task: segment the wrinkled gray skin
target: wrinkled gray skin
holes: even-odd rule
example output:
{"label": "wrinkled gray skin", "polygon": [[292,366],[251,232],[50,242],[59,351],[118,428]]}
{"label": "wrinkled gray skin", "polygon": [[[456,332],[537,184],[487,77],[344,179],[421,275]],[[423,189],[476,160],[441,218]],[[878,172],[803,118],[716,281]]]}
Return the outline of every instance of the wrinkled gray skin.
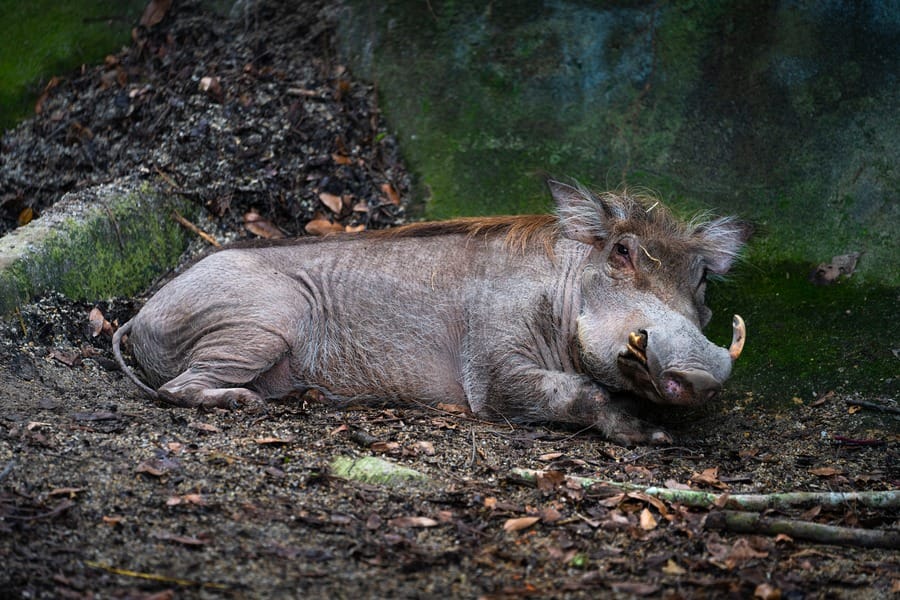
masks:
{"label": "wrinkled gray skin", "polygon": [[[209,255],[162,288],[114,337],[114,348],[123,370],[152,395],[180,406],[238,406],[284,395],[295,390],[319,389],[328,397],[361,397],[458,403],[485,417],[525,421],[554,421],[594,427],[611,440],[627,444],[670,441],[667,434],[631,416],[611,394],[625,391],[657,403],[694,404],[713,397],[730,374],[732,361],[727,350],[710,343],[701,332],[711,316],[703,301],[706,273],[725,273],[746,237],[745,227],[728,218],[691,226],[675,221],[662,209],[620,194],[593,195],[582,189],[550,181],[559,219],[546,216],[472,219],[411,226],[392,231],[228,249]],[[124,366],[118,346],[126,332],[150,386],[144,385]]]}

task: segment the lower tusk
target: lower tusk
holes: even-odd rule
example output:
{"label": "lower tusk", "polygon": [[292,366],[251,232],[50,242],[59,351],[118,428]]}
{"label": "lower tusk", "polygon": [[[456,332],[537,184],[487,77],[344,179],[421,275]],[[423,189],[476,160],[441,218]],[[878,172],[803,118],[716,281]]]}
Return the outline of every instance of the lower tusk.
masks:
{"label": "lower tusk", "polygon": [[746,327],[742,318],[738,315],[734,315],[733,320],[733,337],[731,345],[729,349],[729,355],[734,362],[741,354],[744,346],[746,335]]}

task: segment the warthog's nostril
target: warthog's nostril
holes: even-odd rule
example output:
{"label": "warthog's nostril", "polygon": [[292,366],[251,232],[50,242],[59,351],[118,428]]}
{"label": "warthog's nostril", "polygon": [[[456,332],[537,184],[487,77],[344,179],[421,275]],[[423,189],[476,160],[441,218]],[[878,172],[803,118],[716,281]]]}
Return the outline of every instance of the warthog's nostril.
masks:
{"label": "warthog's nostril", "polygon": [[715,398],[721,390],[721,384],[709,374],[702,371],[686,370],[684,371],[666,371],[662,377],[662,391],[669,401],[676,403],[696,403],[709,401]]}

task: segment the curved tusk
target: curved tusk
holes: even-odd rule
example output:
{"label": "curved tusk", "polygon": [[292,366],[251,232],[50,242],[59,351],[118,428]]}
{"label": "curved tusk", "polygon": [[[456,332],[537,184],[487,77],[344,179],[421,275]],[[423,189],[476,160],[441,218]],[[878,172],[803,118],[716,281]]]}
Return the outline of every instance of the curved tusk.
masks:
{"label": "curved tusk", "polygon": [[746,327],[742,318],[738,315],[734,315],[733,320],[733,337],[729,352],[732,361],[735,361],[741,354],[744,346],[746,335]]}

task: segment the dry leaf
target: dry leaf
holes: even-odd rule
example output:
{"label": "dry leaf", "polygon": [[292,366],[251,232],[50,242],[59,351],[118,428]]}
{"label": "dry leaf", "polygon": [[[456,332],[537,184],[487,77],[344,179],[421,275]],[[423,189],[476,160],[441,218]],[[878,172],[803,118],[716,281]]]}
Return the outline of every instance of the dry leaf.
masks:
{"label": "dry leaf", "polygon": [[399,195],[392,185],[388,183],[381,184],[381,190],[387,197],[390,203],[395,205],[399,205],[401,200]]}
{"label": "dry leaf", "polygon": [[203,498],[201,494],[187,494],[180,496],[172,496],[167,499],[166,504],[168,506],[174,506],[182,504],[189,504],[199,506],[206,506],[206,502]]}
{"label": "dry leaf", "polygon": [[750,560],[767,557],[769,552],[759,551],[753,548],[747,538],[740,538],[731,546],[716,542],[708,542],[707,549],[711,555],[712,561],[721,565],[730,570],[742,565]]}
{"label": "dry leaf", "polygon": [[781,598],[782,594],[780,589],[775,587],[768,583],[761,583],[756,588],[754,592],[754,598],[758,598],[762,600],[778,600]]}
{"label": "dry leaf", "polygon": [[669,575],[682,575],[688,572],[684,568],[677,564],[674,560],[670,558],[667,562],[666,565],[662,567],[662,572]]}
{"label": "dry leaf", "polygon": [[150,28],[162,21],[172,4],[172,0],[150,0],[141,17],[139,24],[144,27]]}
{"label": "dry leaf", "polygon": [[70,367],[74,366],[81,363],[81,359],[79,355],[72,351],[54,350],[48,356]]}
{"label": "dry leaf", "polygon": [[814,407],[819,406],[823,404],[828,401],[832,400],[837,394],[832,390],[822,395],[815,401],[810,405]]}
{"label": "dry leaf", "polygon": [[203,433],[219,433],[221,430],[215,426],[201,422],[192,422],[188,424],[188,427]]}
{"label": "dry leaf", "polygon": [[343,206],[343,202],[340,196],[324,192],[323,192],[318,195],[320,200],[332,213],[339,214],[342,210]]}
{"label": "dry leaf", "polygon": [[553,452],[540,455],[538,458],[539,461],[547,462],[555,460],[563,456],[563,452]]}
{"label": "dry leaf", "polygon": [[656,528],[658,524],[657,521],[652,514],[646,507],[641,511],[640,518],[640,525],[643,530],[649,531]]}
{"label": "dry leaf", "polygon": [[354,226],[349,225],[345,226],[344,231],[348,233],[358,233],[364,231],[366,228],[365,224],[359,224]]}
{"label": "dry leaf", "polygon": [[416,517],[411,516],[407,517],[400,517],[388,520],[389,525],[400,528],[425,528],[434,527],[439,524],[436,520],[426,517]]}
{"label": "dry leaf", "polygon": [[367,213],[369,210],[368,205],[363,199],[355,204],[352,208],[353,212]]}
{"label": "dry leaf", "polygon": [[352,159],[345,155],[336,153],[332,153],[331,157],[337,165],[347,165],[352,163]]}
{"label": "dry leaf", "polygon": [[702,483],[725,490],[728,486],[718,480],[718,467],[713,467],[704,470],[700,473],[695,473],[691,475],[691,480],[695,483]]}
{"label": "dry leaf", "polygon": [[551,524],[561,519],[563,515],[555,508],[551,507],[547,507],[540,511],[540,520],[545,523]]}
{"label": "dry leaf", "polygon": [[284,237],[284,233],[268,220],[264,218],[255,211],[251,211],[244,214],[244,224],[247,230],[260,237],[267,239],[279,239]]}
{"label": "dry leaf", "polygon": [[435,456],[435,451],[433,443],[429,441],[418,441],[411,445],[411,449],[418,454],[423,454],[427,456]]}
{"label": "dry leaf", "polygon": [[496,508],[498,502],[496,497],[486,497],[483,502],[484,507],[492,510]]}
{"label": "dry leaf", "polygon": [[140,463],[135,470],[136,473],[144,473],[156,477],[160,477],[164,475],[168,472],[168,469],[155,460],[148,460]]}
{"label": "dry leaf", "polygon": [[59,77],[53,76],[48,82],[35,104],[34,113],[40,115],[43,111],[43,105],[49,96],[49,94],[54,88],[58,86],[61,81]]}
{"label": "dry leaf", "polygon": [[118,525],[124,521],[124,517],[118,516],[108,516],[104,515],[101,519],[103,523],[110,525]]}
{"label": "dry leaf", "polygon": [[545,471],[537,473],[535,482],[538,489],[542,491],[551,491],[559,487],[565,483],[565,475],[559,471]]}
{"label": "dry leaf", "polygon": [[842,474],[842,471],[839,469],[831,467],[823,467],[819,468],[810,469],[809,472],[814,475],[821,477],[830,477]]}
{"label": "dry leaf", "polygon": [[503,527],[505,531],[510,532],[519,531],[530,527],[539,521],[541,517],[534,516],[532,517],[522,517],[509,519],[505,522]]}
{"label": "dry leaf", "polygon": [[692,489],[690,485],[681,483],[675,480],[671,479],[667,479],[664,483],[665,487],[669,489],[678,490],[690,490]]}
{"label": "dry leaf", "polygon": [[103,314],[98,308],[94,307],[89,314],[89,321],[92,337],[96,337],[102,333],[107,336],[111,336],[113,332],[112,324],[105,318]]}
{"label": "dry leaf", "polygon": [[85,491],[86,488],[64,487],[60,488],[56,488],[52,490],[48,493],[48,496],[67,495],[73,497],[78,493]]}
{"label": "dry leaf", "polygon": [[828,285],[833,283],[843,276],[850,277],[854,271],[858,260],[861,255],[858,251],[832,257],[830,263],[823,263],[819,264],[810,276],[810,280],[814,283],[820,285]]}
{"label": "dry leaf", "polygon": [[466,406],[457,404],[445,403],[438,403],[436,406],[437,409],[444,412],[452,414],[466,415],[471,414]]}
{"label": "dry leaf", "polygon": [[319,236],[334,233],[344,232],[344,227],[338,223],[333,223],[326,219],[319,218],[309,221],[304,228],[306,232],[312,235]]}
{"label": "dry leaf", "polygon": [[34,210],[30,207],[25,207],[19,214],[17,218],[17,225],[22,226],[26,225],[33,220],[34,216]]}
{"label": "dry leaf", "polygon": [[255,443],[263,445],[274,445],[289,444],[295,441],[296,437],[294,436],[288,436],[284,438],[271,437],[255,438]]}
{"label": "dry leaf", "polygon": [[382,453],[395,453],[399,452],[401,447],[399,443],[391,441],[391,442],[378,441],[371,444],[370,448],[373,452]]}

